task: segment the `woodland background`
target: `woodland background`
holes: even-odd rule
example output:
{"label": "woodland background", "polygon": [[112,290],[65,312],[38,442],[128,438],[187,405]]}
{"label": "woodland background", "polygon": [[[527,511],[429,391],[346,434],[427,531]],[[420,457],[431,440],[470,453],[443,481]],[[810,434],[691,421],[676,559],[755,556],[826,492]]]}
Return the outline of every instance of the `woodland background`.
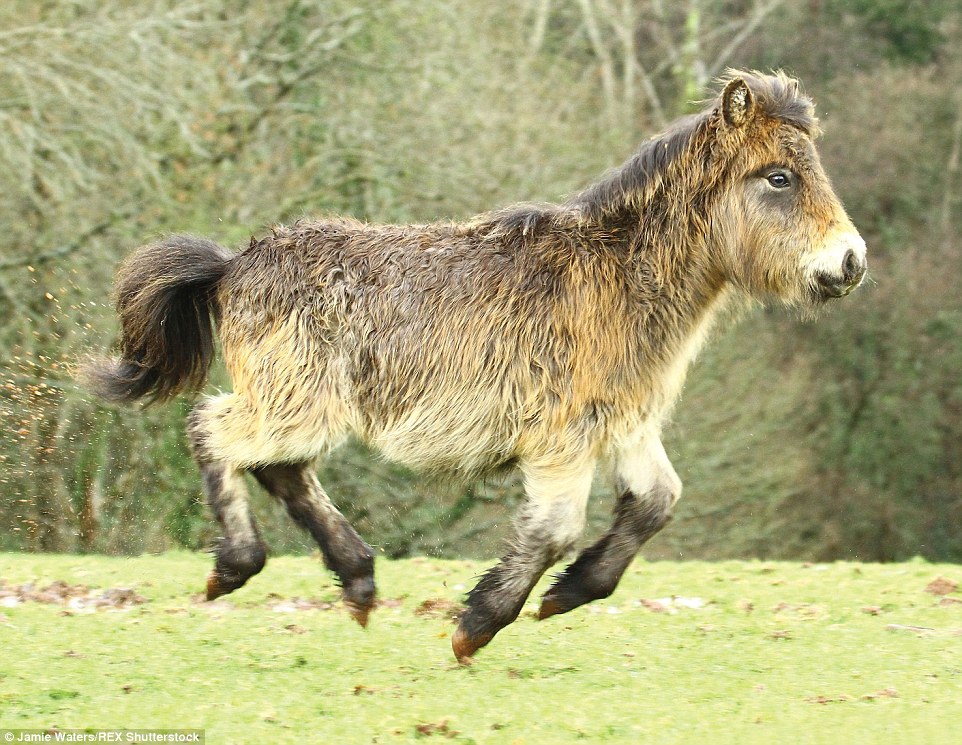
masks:
{"label": "woodland background", "polygon": [[[664,440],[686,487],[675,521],[644,550],[652,558],[746,557],[887,560],[915,556],[962,561],[962,173],[962,11],[957,3],[898,0],[527,0],[520,2],[381,0],[146,0],[6,0],[0,14],[0,550],[130,553],[209,545],[215,535],[183,437],[188,400],[144,411],[106,408],[75,387],[69,369],[79,356],[111,345],[117,329],[108,294],[115,265],[133,247],[170,232],[194,232],[238,248],[276,222],[333,212],[392,222],[456,219],[521,200],[557,200],[589,183],[712,89],[712,79],[729,66],[786,70],[799,76],[817,101],[825,133],[819,148],[837,190],[870,247],[870,282],[814,324],[781,309],[757,309],[716,339],[696,364]],[[321,466],[321,481],[365,537],[386,554],[493,555],[507,532],[520,493],[516,479],[467,485],[419,478],[350,445]],[[251,485],[264,535],[277,552],[314,548],[269,498]],[[607,522],[614,496],[600,478],[590,508],[593,533]],[[223,370],[216,370],[210,387],[226,386]]]}

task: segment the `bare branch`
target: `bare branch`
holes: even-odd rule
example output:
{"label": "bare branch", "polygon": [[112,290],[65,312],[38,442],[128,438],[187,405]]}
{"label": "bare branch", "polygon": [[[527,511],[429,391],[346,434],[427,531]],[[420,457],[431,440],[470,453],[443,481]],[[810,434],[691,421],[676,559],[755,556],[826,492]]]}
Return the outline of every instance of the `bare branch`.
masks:
{"label": "bare branch", "polygon": [[960,107],[956,115],[953,130],[951,149],[946,162],[945,173],[945,183],[942,204],[941,226],[943,234],[943,240],[946,245],[950,243],[953,233],[953,216],[956,212],[952,209],[955,198],[954,190],[958,183],[960,164],[960,151],[962,151],[962,107]]}
{"label": "bare branch", "polygon": [[636,54],[634,38],[635,22],[635,16],[631,0],[622,0],[621,9],[621,18],[617,28],[621,39],[623,62],[623,97],[628,127],[633,128],[633,120],[636,115],[636,104],[635,75],[639,68],[636,59]]}
{"label": "bare branch", "polygon": [[614,123],[614,113],[616,102],[614,67],[610,52],[604,42],[597,21],[592,0],[578,0],[582,10],[583,20],[588,37],[599,63],[603,93],[606,100],[607,112],[610,121]]}
{"label": "bare branch", "polygon": [[551,0],[536,0],[537,4],[535,12],[535,19],[532,31],[529,47],[529,55],[533,56],[539,52],[543,43],[549,17],[550,13]]}
{"label": "bare branch", "polygon": [[768,0],[768,2],[761,2],[756,5],[754,14],[745,23],[740,30],[722,50],[708,69],[706,76],[707,80],[717,77],[727,65],[730,58],[744,42],[758,27],[767,16],[782,4],[784,0]]}
{"label": "bare branch", "polygon": [[41,265],[48,262],[64,258],[83,248],[91,239],[101,236],[117,223],[130,217],[134,211],[132,207],[128,209],[115,212],[108,218],[94,225],[68,244],[42,253],[27,257],[9,260],[0,263],[0,270]]}

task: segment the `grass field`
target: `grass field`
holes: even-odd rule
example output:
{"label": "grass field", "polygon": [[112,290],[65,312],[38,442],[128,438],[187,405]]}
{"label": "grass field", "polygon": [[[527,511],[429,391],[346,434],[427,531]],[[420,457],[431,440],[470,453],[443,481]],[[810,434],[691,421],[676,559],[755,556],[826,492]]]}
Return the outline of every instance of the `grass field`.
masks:
{"label": "grass field", "polygon": [[613,598],[544,622],[533,620],[534,603],[466,668],[456,665],[450,651],[451,613],[483,563],[418,559],[378,563],[381,602],[367,631],[357,627],[337,601],[337,590],[316,558],[276,557],[249,586],[213,604],[195,597],[208,568],[208,556],[179,553],[138,558],[2,554],[0,564],[0,728],[204,728],[207,743],[398,743],[405,742],[502,743],[633,742],[656,743],[962,743],[962,590],[962,567],[924,563],[807,565],[761,562],[635,563]]}

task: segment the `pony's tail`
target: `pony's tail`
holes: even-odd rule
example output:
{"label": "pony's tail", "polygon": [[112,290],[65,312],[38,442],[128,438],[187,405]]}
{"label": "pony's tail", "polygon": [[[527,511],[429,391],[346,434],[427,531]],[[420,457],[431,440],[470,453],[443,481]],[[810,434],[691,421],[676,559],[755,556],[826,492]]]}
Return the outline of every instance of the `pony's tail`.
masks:
{"label": "pony's tail", "polygon": [[233,256],[230,251],[208,240],[180,234],[140,248],[125,260],[118,271],[115,283],[115,300],[122,327],[119,357],[91,360],[81,367],[78,377],[84,386],[102,398],[115,403],[127,403],[146,398],[148,404],[169,399],[182,391],[199,389],[204,383],[214,356],[214,334],[212,317],[219,314],[215,288],[225,274]]}

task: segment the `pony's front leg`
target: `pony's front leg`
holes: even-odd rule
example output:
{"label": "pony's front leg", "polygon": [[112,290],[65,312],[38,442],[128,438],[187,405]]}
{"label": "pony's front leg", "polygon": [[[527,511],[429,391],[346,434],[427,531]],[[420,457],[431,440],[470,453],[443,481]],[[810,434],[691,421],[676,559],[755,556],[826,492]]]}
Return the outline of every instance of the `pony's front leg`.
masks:
{"label": "pony's front leg", "polygon": [[452,638],[453,651],[460,663],[467,664],[474,653],[489,642],[496,633],[516,619],[533,587],[548,567],[563,556],[580,534],[584,526],[585,510],[595,464],[593,459],[581,458],[562,465],[524,463],[526,501],[517,520],[515,537],[499,563],[487,571],[468,595],[466,610],[461,615],[458,627]]}
{"label": "pony's front leg", "polygon": [[541,619],[569,611],[588,602],[610,596],[642,545],[669,522],[672,508],[681,494],[681,483],[671,464],[656,431],[646,431],[638,434],[622,447],[616,459],[616,477],[621,495],[616,506],[614,524],[603,537],[582,552],[543,596],[539,614]]}

